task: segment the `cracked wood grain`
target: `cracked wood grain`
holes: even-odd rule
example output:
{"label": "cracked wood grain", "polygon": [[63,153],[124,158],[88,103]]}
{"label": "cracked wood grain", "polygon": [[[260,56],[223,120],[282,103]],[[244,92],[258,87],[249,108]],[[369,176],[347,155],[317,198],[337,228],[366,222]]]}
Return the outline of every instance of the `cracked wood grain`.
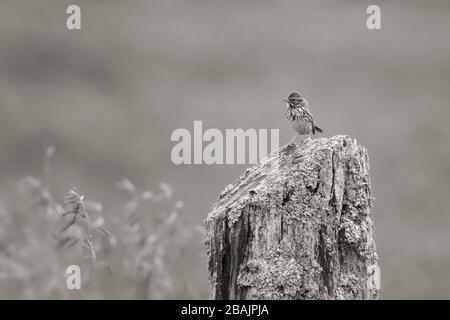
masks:
{"label": "cracked wood grain", "polygon": [[[374,299],[378,297],[379,286],[375,272],[378,268],[374,234],[373,203],[371,192],[368,154],[366,149],[347,136],[336,136],[328,139],[322,138],[285,146],[260,163],[246,170],[238,180],[226,188],[212,208],[206,220],[208,261],[210,281],[210,294],[212,299]],[[278,166],[273,170],[275,160]]]}

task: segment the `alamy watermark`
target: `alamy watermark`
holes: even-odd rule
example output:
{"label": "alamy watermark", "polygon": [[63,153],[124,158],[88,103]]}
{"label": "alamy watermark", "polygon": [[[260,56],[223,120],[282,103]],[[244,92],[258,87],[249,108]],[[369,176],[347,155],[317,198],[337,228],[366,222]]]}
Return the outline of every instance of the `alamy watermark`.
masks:
{"label": "alamy watermark", "polygon": [[225,132],[215,128],[209,128],[203,132],[203,121],[194,121],[193,128],[193,135],[188,129],[182,128],[175,129],[172,133],[170,141],[178,143],[172,148],[171,155],[171,159],[173,163],[177,165],[186,164],[205,164],[209,165],[218,164],[256,164],[260,161],[268,156],[269,137],[270,139],[270,153],[279,149],[279,129],[226,129]]}
{"label": "alamy watermark", "polygon": [[68,275],[66,279],[66,288],[69,290],[80,290],[81,288],[81,268],[77,265],[69,265],[66,270],[66,274]]}
{"label": "alamy watermark", "polygon": [[81,8],[77,5],[69,5],[66,9],[66,13],[69,15],[66,20],[66,25],[67,29],[72,30],[80,30],[81,28]]}
{"label": "alamy watermark", "polygon": [[377,5],[369,5],[366,10],[366,12],[369,16],[367,18],[366,23],[367,29],[372,30],[380,30],[381,28],[381,10],[379,6]]}

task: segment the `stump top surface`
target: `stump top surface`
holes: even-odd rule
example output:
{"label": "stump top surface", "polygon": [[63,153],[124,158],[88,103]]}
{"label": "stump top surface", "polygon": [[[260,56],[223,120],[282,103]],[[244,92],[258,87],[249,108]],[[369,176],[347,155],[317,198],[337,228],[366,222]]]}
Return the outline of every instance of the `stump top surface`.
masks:
{"label": "stump top surface", "polygon": [[246,169],[244,173],[233,183],[229,185],[220,193],[219,198],[211,209],[206,221],[207,222],[212,219],[219,218],[225,214],[233,217],[233,211],[238,211],[246,205],[250,203],[255,203],[262,200],[269,194],[273,193],[278,188],[285,188],[285,186],[293,182],[292,180],[302,174],[307,176],[308,172],[317,171],[312,167],[321,166],[327,156],[331,156],[335,153],[345,156],[362,152],[367,152],[365,148],[358,145],[356,140],[345,135],[338,135],[330,138],[326,138],[308,139],[297,143],[293,142],[282,147],[277,151],[272,152],[269,156],[261,160],[260,163]]}

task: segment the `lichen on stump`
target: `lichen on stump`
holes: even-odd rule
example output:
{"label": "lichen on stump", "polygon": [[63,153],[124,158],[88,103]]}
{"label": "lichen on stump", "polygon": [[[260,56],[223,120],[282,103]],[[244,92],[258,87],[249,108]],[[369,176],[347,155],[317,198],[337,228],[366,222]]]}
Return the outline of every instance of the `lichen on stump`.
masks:
{"label": "lichen on stump", "polygon": [[210,278],[210,294],[212,299],[377,299],[379,290],[377,258],[374,235],[373,202],[371,196],[368,153],[366,149],[347,136],[336,136],[328,139],[324,138],[303,141],[297,144],[292,143],[273,153],[260,163],[246,170],[238,180],[223,191],[206,219],[208,262]]}

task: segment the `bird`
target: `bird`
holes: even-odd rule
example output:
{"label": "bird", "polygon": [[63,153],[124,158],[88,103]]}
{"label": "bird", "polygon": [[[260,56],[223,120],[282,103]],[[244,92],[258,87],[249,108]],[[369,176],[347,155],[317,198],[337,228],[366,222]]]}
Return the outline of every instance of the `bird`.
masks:
{"label": "bird", "polygon": [[297,133],[291,141],[297,137],[297,134],[301,135],[308,135],[308,138],[310,138],[310,134],[323,133],[323,130],[319,127],[315,125],[313,117],[311,113],[308,109],[309,105],[308,101],[299,93],[294,91],[289,95],[287,99],[282,100],[287,103],[286,117],[295,131]]}

